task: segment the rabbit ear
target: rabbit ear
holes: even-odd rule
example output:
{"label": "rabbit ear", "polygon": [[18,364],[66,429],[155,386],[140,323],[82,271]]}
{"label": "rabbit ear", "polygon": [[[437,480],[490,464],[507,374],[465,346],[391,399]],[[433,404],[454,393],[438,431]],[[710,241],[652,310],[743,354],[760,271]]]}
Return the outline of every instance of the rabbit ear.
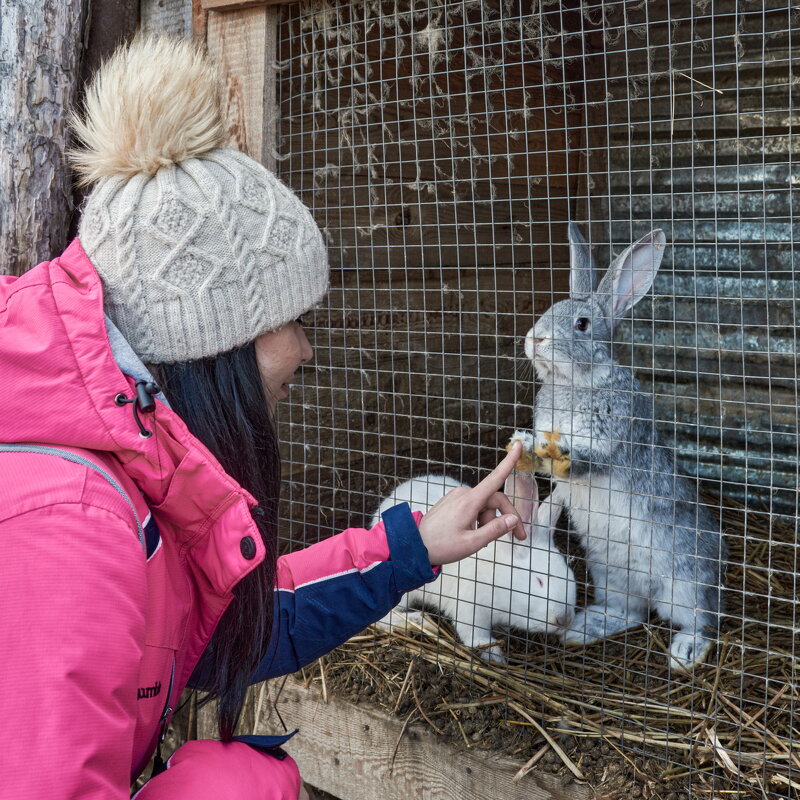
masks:
{"label": "rabbit ear", "polygon": [[536,515],[538,508],[538,488],[535,480],[530,473],[522,473],[514,470],[505,481],[504,492],[510,500],[519,514],[524,525],[529,525]]}
{"label": "rabbit ear", "polygon": [[591,251],[576,223],[570,222],[568,228],[568,232],[570,248],[570,295],[574,298],[580,297],[584,298],[590,295],[594,289],[597,270]]}
{"label": "rabbit ear", "polygon": [[655,229],[630,246],[610,265],[599,286],[596,294],[605,307],[613,324],[642,298],[650,289],[664,254],[666,238],[662,230]]}

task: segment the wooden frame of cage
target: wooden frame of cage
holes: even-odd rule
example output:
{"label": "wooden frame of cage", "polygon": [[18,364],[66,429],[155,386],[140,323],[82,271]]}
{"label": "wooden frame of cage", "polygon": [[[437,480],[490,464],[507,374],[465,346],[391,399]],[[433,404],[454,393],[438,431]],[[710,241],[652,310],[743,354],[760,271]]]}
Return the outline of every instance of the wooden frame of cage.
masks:
{"label": "wooden frame of cage", "polygon": [[[407,800],[423,796],[432,800],[486,800],[491,797],[509,800],[588,800],[593,794],[587,786],[532,769],[521,762],[482,751],[459,748],[442,741],[420,722],[404,721],[371,704],[354,703],[329,694],[318,676],[310,675],[306,682],[293,678],[283,681],[276,680],[256,686],[244,713],[243,729],[256,734],[273,734],[285,730],[301,729],[289,748],[305,781],[310,785],[344,800]],[[215,738],[215,720],[212,706],[203,706],[197,714],[197,735],[202,738]]]}

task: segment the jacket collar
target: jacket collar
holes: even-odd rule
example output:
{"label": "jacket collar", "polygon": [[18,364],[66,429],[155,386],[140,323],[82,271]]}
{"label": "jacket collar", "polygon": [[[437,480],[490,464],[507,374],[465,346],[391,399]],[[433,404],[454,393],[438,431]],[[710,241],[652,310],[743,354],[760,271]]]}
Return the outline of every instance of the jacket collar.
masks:
{"label": "jacket collar", "polygon": [[[135,381],[155,382],[151,373],[135,352],[127,340],[108,315],[104,314],[104,318],[107,336],[115,360],[121,372]],[[169,404],[162,391],[154,396],[169,408]]]}
{"label": "jacket collar", "polygon": [[[205,540],[223,519],[237,528],[230,543],[236,542],[237,563],[228,564],[235,574],[217,574],[213,583],[225,586],[242,576],[238,543],[243,534],[253,535],[257,546],[256,558],[246,564],[249,570],[263,558],[263,545],[248,512],[256,501],[226,473],[213,455],[190,433],[183,422],[162,400],[157,402],[155,411],[143,418],[154,436],[141,438],[129,405],[119,406],[113,400],[120,392],[131,398],[135,390],[135,381],[147,371],[117,330],[106,330],[101,281],[77,238],[58,259],[43,263],[18,278],[0,277],[0,375],[6,388],[0,395],[0,441],[44,443],[112,453],[158,515],[159,523],[168,522],[180,546],[202,550],[210,545]],[[115,357],[115,351],[127,374],[121,369]]]}

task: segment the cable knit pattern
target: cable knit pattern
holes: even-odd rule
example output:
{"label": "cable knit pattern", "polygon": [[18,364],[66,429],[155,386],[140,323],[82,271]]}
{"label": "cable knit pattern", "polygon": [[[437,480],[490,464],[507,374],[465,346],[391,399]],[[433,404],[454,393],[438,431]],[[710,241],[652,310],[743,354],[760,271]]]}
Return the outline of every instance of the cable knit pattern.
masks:
{"label": "cable knit pattern", "polygon": [[[259,267],[253,254],[250,242],[243,233],[234,209],[219,183],[208,180],[207,172],[197,164],[190,164],[186,169],[207,193],[207,200],[218,215],[232,252],[237,255],[236,264],[239,268],[240,284],[243,294],[244,305],[247,311],[248,326],[261,331],[265,319],[269,319],[273,315],[264,315],[263,310],[272,300],[271,292],[264,293]],[[281,309],[275,309],[275,318],[281,318]],[[264,220],[266,228],[270,222],[268,214]],[[290,319],[286,319],[273,327],[279,327]]]}
{"label": "cable knit pattern", "polygon": [[[133,313],[128,315],[128,326],[144,352],[152,352],[154,345],[143,281],[138,280],[136,252],[134,234],[134,215],[130,214],[115,230],[117,237],[116,242],[121,276],[125,294],[118,295],[126,298],[124,306],[132,309]],[[138,197],[142,189],[142,178],[137,176],[128,183],[127,189]]]}

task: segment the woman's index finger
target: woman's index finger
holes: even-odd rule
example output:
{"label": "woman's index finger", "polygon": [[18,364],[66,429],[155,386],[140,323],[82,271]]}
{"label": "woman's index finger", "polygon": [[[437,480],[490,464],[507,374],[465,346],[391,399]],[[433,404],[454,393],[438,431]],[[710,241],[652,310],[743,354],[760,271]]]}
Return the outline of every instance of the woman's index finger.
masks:
{"label": "woman's index finger", "polygon": [[494,494],[499,491],[514,468],[522,453],[522,442],[515,441],[508,453],[495,469],[474,487],[471,491],[471,498],[483,505]]}

